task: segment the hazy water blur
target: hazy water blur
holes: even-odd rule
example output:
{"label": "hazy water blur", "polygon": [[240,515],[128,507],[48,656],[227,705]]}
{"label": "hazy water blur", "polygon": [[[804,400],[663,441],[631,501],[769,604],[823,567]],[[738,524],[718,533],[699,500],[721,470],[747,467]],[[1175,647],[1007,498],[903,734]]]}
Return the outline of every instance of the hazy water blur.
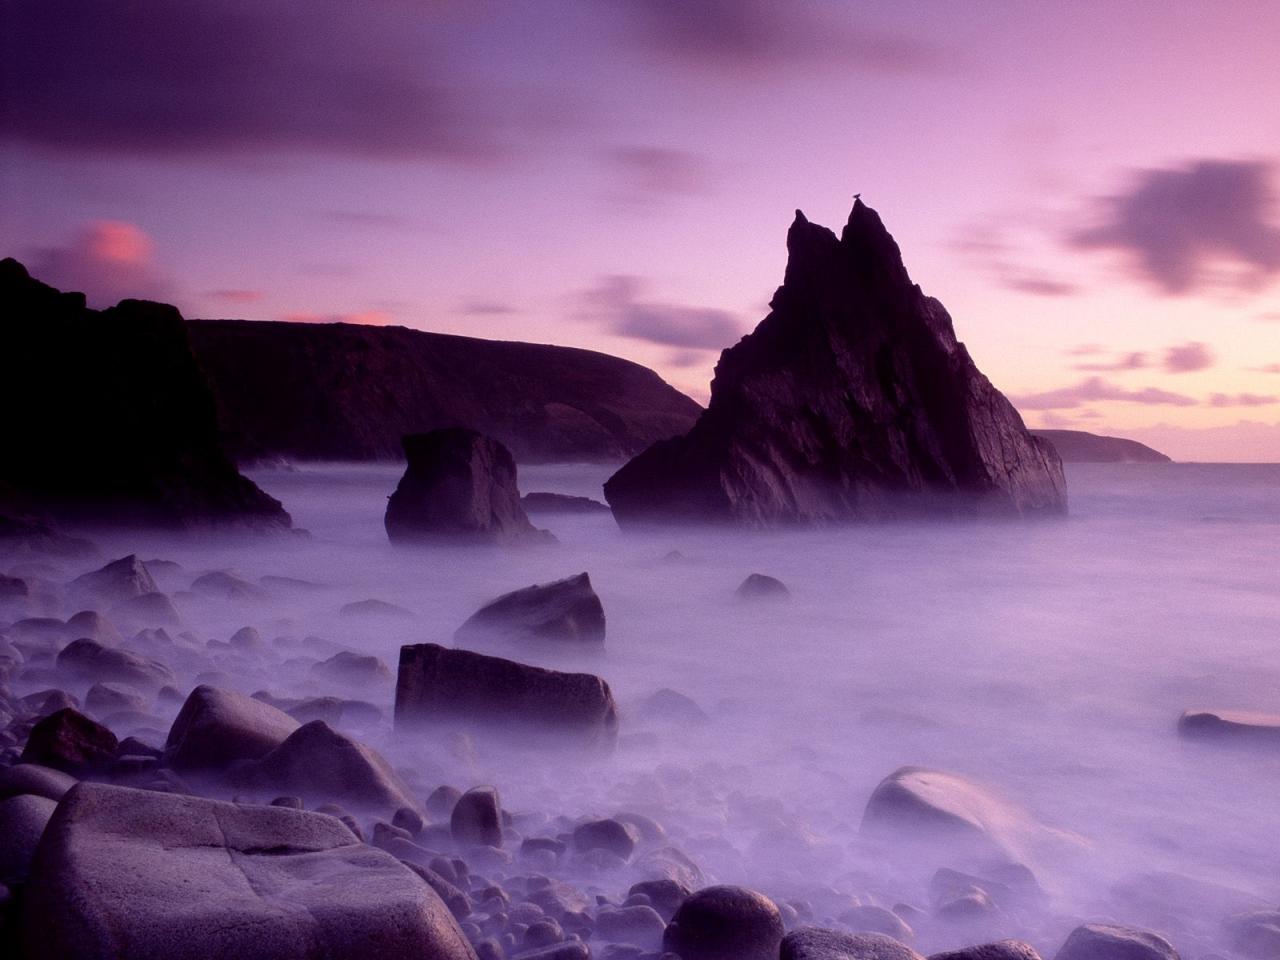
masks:
{"label": "hazy water blur", "polygon": [[[253,580],[267,574],[315,581],[322,589],[277,592],[261,605],[177,598],[202,635],[223,638],[248,622],[265,633],[315,634],[382,657],[394,669],[400,643],[450,642],[453,630],[483,602],[510,589],[588,570],[607,611],[608,637],[604,653],[556,663],[602,674],[624,707],[622,743],[610,761],[482,753],[473,763],[456,760],[441,743],[396,744],[383,730],[373,738],[394,757],[463,786],[496,782],[510,808],[571,814],[637,809],[663,820],[679,842],[721,880],[749,882],[796,873],[838,885],[858,873],[851,846],[866,799],[881,778],[904,763],[939,767],[991,784],[1048,823],[1082,834],[1092,845],[1080,863],[1034,865],[1061,895],[1060,909],[1088,912],[1108,903],[1110,883],[1127,873],[1170,870],[1243,888],[1280,903],[1280,751],[1226,749],[1180,741],[1173,728],[1181,709],[1197,706],[1280,711],[1280,465],[1078,465],[1069,469],[1071,515],[1065,520],[1028,523],[879,526],[762,535],[699,530],[623,535],[607,515],[533,517],[559,537],[560,546],[522,550],[398,549],[387,544],[381,514],[401,469],[391,465],[314,465],[252,474],[313,536],[308,540],[207,543],[120,535],[102,540],[112,556],[133,551],[179,561],[189,574],[226,566]],[[710,725],[671,727],[640,723],[626,709],[662,686],[686,693],[713,717]],[[606,466],[522,467],[520,487],[600,497]],[[777,576],[792,589],[789,603],[743,604],[733,590],[751,571]],[[339,605],[370,597],[412,610],[413,619],[368,621],[337,616]],[[284,674],[234,678],[242,688],[290,692]],[[777,831],[797,839],[780,849]],[[389,713],[390,688],[377,692]]]}

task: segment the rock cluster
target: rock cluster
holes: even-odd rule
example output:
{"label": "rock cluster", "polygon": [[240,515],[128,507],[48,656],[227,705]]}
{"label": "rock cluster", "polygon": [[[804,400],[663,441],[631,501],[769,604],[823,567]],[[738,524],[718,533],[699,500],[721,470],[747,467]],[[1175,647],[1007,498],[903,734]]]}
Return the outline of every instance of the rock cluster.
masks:
{"label": "rock cluster", "polygon": [[709,522],[761,526],[876,520],[907,515],[958,516],[1061,514],[1067,505],[1062,463],[1050,443],[1030,436],[1016,410],[974,365],[942,305],[911,283],[896,244],[875,212],[858,200],[840,237],[797,214],[786,239],[789,255],[784,282],[772,299],[771,311],[754,332],[723,353],[717,366],[709,406],[687,435],[658,442],[623,466],[605,485],[606,497],[620,525]]}

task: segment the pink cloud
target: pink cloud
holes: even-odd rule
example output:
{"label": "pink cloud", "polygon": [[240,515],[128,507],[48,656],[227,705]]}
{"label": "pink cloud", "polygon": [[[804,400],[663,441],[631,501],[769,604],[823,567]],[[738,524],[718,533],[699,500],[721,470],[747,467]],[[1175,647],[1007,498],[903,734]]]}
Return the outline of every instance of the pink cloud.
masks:
{"label": "pink cloud", "polygon": [[39,250],[33,259],[32,272],[38,279],[62,289],[83,291],[92,307],[110,306],[123,299],[172,300],[173,285],[164,277],[155,260],[153,241],[143,229],[134,223],[115,220],[102,220],[85,223],[66,245]]}
{"label": "pink cloud", "polygon": [[1112,361],[1104,361],[1074,364],[1073,369],[1089,372],[1114,372],[1127,371],[1145,368],[1147,364],[1146,354],[1142,352],[1131,352],[1126,354],[1122,354]]}
{"label": "pink cloud", "polygon": [[1280,397],[1273,395],[1261,395],[1249,393],[1230,394],[1215,393],[1210,397],[1209,405],[1213,407],[1255,407],[1271,405],[1280,402]]}
{"label": "pink cloud", "polygon": [[1215,363],[1215,358],[1212,352],[1204,342],[1191,342],[1168,348],[1164,358],[1164,367],[1168,372],[1175,373],[1195,372],[1209,368]]}
{"label": "pink cloud", "polygon": [[247,304],[259,302],[265,298],[265,293],[259,290],[241,289],[224,289],[206,292],[207,297],[229,303],[240,304]]}
{"label": "pink cloud", "polygon": [[1124,402],[1148,405],[1192,406],[1197,404],[1196,400],[1189,396],[1149,387],[1137,390],[1128,390],[1110,383],[1099,377],[1091,377],[1072,386],[1010,398],[1017,408],[1029,410],[1049,410],[1076,409],[1089,402],[1102,401]]}

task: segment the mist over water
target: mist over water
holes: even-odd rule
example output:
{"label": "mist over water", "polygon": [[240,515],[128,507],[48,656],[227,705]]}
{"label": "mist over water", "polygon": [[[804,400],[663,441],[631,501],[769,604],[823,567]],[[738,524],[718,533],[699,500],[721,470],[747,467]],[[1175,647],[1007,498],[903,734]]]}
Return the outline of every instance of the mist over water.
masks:
{"label": "mist over water", "polygon": [[[1050,826],[1079,835],[1061,853],[1027,848],[1024,859],[1052,897],[1029,936],[1048,955],[1077,919],[1155,923],[1111,890],[1134,873],[1173,872],[1243,890],[1274,909],[1280,896],[1280,750],[1186,742],[1174,732],[1178,714],[1189,706],[1280,711],[1280,465],[1079,465],[1069,468],[1071,515],[1060,521],[857,527],[765,534],[696,529],[623,534],[608,515],[533,515],[561,544],[530,549],[394,548],[386,541],[381,517],[401,467],[326,464],[251,473],[313,536],[272,540],[210,540],[116,533],[96,537],[107,557],[131,553],[177,561],[184,569],[159,579],[200,637],[223,639],[248,624],[269,638],[314,636],[381,657],[394,671],[401,643],[452,643],[452,632],[484,602],[508,590],[588,571],[607,611],[608,635],[603,653],[571,655],[536,647],[485,650],[548,666],[597,672],[611,684],[622,711],[620,746],[609,759],[498,749],[480,741],[470,753],[431,733],[396,739],[390,729],[392,682],[345,693],[383,706],[388,720],[358,734],[414,773],[414,786],[496,784],[508,809],[530,817],[637,811],[654,817],[710,877],[784,896],[808,887],[830,887],[869,902],[927,904],[927,881],[940,862],[885,860],[857,836],[866,800],[881,778],[907,763],[958,773],[991,787]],[[310,679],[307,659],[329,655],[300,645],[275,669],[229,655],[220,665],[223,685],[287,695],[340,692]],[[194,574],[224,567],[256,583],[263,575],[312,581],[318,588],[272,586],[265,600],[209,599],[184,592]],[[521,467],[520,488],[599,497],[607,466]],[[662,687],[693,698],[712,718],[702,726],[640,719],[636,704]],[[742,602],[733,590],[752,571],[781,578],[793,595],[785,602]],[[1214,929],[1223,911],[1200,896],[1165,906],[1191,928]],[[406,608],[411,618],[339,616],[342,604],[373,598]],[[965,931],[929,933],[930,950],[976,942]]]}

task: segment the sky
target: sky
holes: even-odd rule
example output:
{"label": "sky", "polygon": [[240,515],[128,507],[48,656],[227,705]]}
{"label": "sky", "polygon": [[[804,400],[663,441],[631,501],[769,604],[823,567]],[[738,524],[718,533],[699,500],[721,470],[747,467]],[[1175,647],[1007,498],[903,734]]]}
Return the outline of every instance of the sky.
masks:
{"label": "sky", "polygon": [[718,352],[760,322],[785,267],[785,233],[796,211],[839,230],[858,191],[897,238],[914,281],[945,304],[978,365],[1036,427],[1076,428],[1135,437],[1186,460],[1280,461],[1280,77],[1275,68],[1280,5],[1273,2],[1000,2],[771,0],[309,0],[304,4],[279,0],[12,0],[0,12],[0,255],[19,257],[43,281],[85,291],[98,307],[131,295],[175,302],[188,317],[347,321],[587,347],[637,360],[703,403]]}

